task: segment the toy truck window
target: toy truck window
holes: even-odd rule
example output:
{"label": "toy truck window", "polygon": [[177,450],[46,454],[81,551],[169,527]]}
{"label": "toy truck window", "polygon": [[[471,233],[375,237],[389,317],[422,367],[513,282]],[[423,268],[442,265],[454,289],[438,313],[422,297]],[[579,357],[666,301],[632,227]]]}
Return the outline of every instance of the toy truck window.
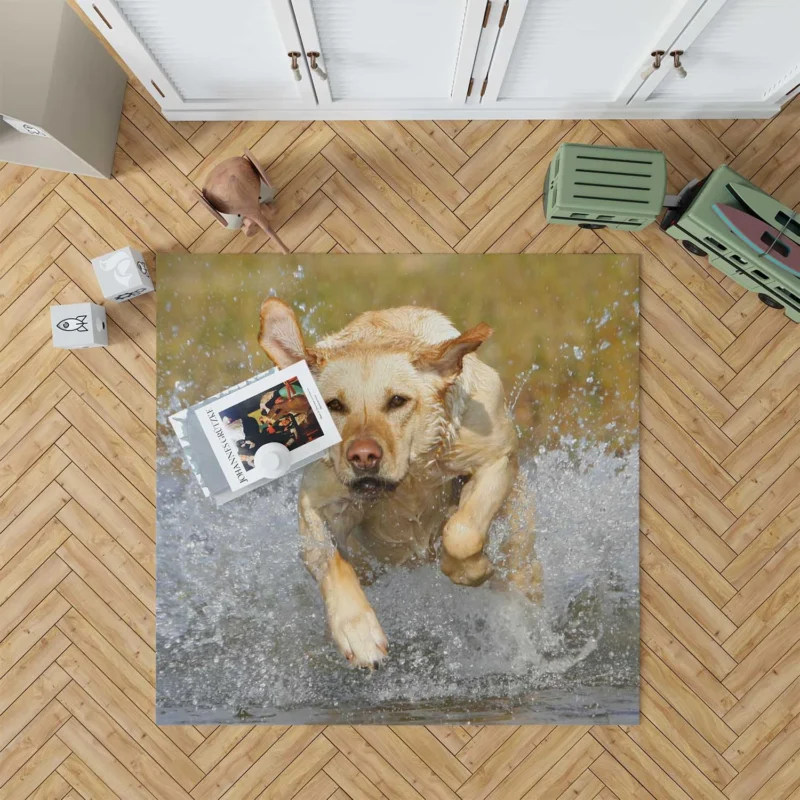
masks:
{"label": "toy truck window", "polygon": [[725,251],[727,249],[726,246],[711,237],[707,236],[704,240],[711,245],[721,251]]}
{"label": "toy truck window", "polygon": [[776,221],[781,228],[784,228],[795,235],[800,236],[800,223],[797,219],[789,217],[786,213],[781,211],[776,216]]}
{"label": "toy truck window", "polygon": [[790,249],[786,243],[776,238],[768,232],[765,231],[761,237],[761,241],[774,251],[779,255],[785,258],[789,256]]}

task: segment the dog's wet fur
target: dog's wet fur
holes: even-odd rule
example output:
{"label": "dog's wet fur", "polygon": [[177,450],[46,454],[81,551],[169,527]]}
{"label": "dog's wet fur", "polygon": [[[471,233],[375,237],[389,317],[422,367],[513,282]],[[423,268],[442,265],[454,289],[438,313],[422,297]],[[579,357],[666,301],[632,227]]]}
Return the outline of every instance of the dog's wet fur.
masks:
{"label": "dog's wet fur", "polygon": [[476,587],[491,577],[495,569],[483,552],[493,518],[505,514],[511,531],[504,544],[506,572],[501,585],[517,587],[535,601],[540,596],[540,571],[533,552],[534,530],[530,499],[521,497],[517,479],[517,441],[498,374],[474,354],[493,331],[483,322],[461,334],[445,316],[432,309],[405,307],[362,313],[341,330],[307,347],[293,309],[275,297],[262,303],[259,343],[271,360],[281,369],[303,359],[308,363],[343,440],[304,471],[299,500],[301,547],[305,564],[320,584],[331,634],[344,656],[355,666],[375,668],[388,653],[388,641],[364,593],[356,570],[362,557],[393,564],[412,564],[438,556],[441,568],[454,583]]}

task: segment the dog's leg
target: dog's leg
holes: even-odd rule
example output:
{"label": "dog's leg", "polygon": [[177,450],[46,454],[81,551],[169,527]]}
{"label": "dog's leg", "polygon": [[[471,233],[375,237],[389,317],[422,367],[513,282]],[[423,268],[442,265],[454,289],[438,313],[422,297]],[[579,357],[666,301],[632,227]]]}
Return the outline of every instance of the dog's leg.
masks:
{"label": "dog's leg", "polygon": [[351,565],[336,551],[329,561],[321,586],[330,631],[338,647],[349,662],[358,667],[377,668],[387,655],[388,644],[384,633]]}
{"label": "dog's leg", "polygon": [[445,525],[443,531],[443,548],[441,556],[441,568],[453,582],[473,586],[479,585],[491,576],[493,569],[490,561],[482,552],[487,540],[490,524],[503,505],[513,485],[518,470],[514,456],[504,456],[477,469],[463,488],[458,508]]}
{"label": "dog's leg", "polygon": [[336,645],[351,664],[358,667],[377,668],[386,656],[388,647],[386,637],[352,567],[339,552],[334,542],[334,538],[343,538],[342,532],[351,530],[356,522],[346,510],[335,516],[343,531],[331,531],[319,511],[311,502],[307,493],[301,487],[300,500],[300,528],[303,560],[306,566],[319,583],[325,606],[328,625]]}

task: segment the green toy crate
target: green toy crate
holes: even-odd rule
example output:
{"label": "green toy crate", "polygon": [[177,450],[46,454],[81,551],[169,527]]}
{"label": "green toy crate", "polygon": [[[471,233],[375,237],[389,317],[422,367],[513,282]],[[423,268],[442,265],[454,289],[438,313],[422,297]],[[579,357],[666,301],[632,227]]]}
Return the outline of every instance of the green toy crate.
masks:
{"label": "green toy crate", "polygon": [[756,292],[764,303],[774,308],[784,308],[787,316],[796,322],[800,322],[800,277],[773,264],[755,252],[731,230],[712,208],[715,203],[726,204],[747,211],[736,196],[727,187],[729,183],[740,184],[762,191],[726,165],[721,166],[708,175],[705,179],[681,194],[679,206],[668,211],[659,225],[670,236],[680,241],[689,252],[699,256],[708,256],[711,264],[747,289]]}
{"label": "green toy crate", "polygon": [[548,168],[544,189],[544,205],[548,223],[573,224],[586,228],[599,228],[606,227],[624,230],[640,230],[656,220],[662,209],[665,197],[667,176],[665,155],[659,151],[575,144],[562,144]]}

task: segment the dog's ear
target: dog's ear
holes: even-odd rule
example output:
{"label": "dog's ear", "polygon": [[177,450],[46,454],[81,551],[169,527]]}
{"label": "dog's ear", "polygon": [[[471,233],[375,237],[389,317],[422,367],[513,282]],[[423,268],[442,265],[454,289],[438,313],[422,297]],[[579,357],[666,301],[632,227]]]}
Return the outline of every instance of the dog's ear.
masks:
{"label": "dog's ear", "polygon": [[425,369],[432,369],[444,378],[454,379],[462,370],[464,356],[475,351],[487,339],[492,335],[493,331],[491,327],[484,323],[480,323],[454,339],[447,340],[426,350],[415,359],[415,366]]}
{"label": "dog's ear", "polygon": [[304,359],[311,367],[318,366],[319,359],[316,354],[305,346],[301,330],[294,312],[290,306],[277,298],[269,297],[261,304],[259,343],[266,354],[280,369]]}

